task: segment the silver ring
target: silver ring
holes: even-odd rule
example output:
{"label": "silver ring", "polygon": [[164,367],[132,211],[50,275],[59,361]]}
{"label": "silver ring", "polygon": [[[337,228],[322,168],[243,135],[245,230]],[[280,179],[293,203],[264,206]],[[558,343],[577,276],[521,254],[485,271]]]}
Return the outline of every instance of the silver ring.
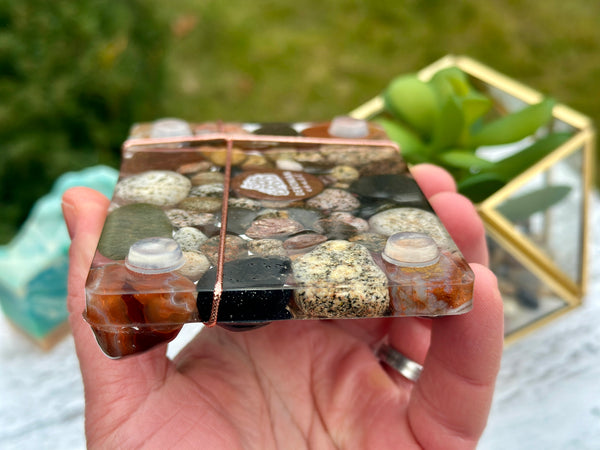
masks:
{"label": "silver ring", "polygon": [[422,365],[408,358],[392,347],[386,344],[382,344],[377,351],[377,357],[410,381],[417,382],[423,369]]}

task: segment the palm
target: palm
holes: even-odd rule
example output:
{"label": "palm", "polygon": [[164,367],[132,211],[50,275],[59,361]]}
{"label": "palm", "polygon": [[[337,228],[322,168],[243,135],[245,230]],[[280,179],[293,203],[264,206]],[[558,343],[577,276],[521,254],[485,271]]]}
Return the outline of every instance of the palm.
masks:
{"label": "palm", "polygon": [[[84,381],[86,397],[86,432],[90,446],[131,448],[144,445],[154,448],[186,447],[227,448],[392,448],[418,446],[429,448],[461,448],[474,446],[485,425],[502,348],[502,309],[493,274],[476,263],[475,306],[470,314],[431,320],[407,319],[325,321],[289,321],[242,333],[232,333],[218,327],[203,330],[173,361],[166,358],[164,345],[143,354],[118,361],[110,361],[102,355],[81,315],[85,278],[107,207],[106,199],[88,190],[73,190],[65,196],[65,213],[72,235],[69,307],[73,313],[70,318]],[[476,214],[454,204],[449,208],[443,207],[453,195],[438,188],[439,195],[431,201],[451,232],[461,229],[463,233],[453,235],[468,261],[486,263],[481,229],[478,237],[469,231],[478,229]],[[383,338],[411,359],[424,363],[425,369],[416,385],[381,365],[372,352],[374,347]],[[434,191],[431,180],[424,190]]]}
{"label": "palm", "polygon": [[[165,380],[157,386],[141,384],[125,396],[121,390],[123,381],[119,379],[112,394],[99,399],[98,411],[121,411],[121,417],[102,414],[90,423],[89,436],[112,446],[127,443],[126,447],[152,442],[152,447],[163,448],[183,443],[204,443],[208,449],[220,444],[230,448],[237,443],[254,448],[316,448],[339,447],[382,448],[381,441],[398,442],[414,442],[407,416],[410,385],[399,386],[391,380],[374,357],[369,347],[332,323],[308,322],[296,324],[277,324],[247,333],[231,333],[217,329],[202,333],[175,361],[164,366]],[[143,370],[145,366],[133,363],[131,370]]]}

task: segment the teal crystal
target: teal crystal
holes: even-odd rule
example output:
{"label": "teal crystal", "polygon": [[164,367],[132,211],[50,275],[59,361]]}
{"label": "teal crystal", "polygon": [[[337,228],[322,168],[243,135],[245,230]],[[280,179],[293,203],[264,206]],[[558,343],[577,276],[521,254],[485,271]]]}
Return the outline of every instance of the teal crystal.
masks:
{"label": "teal crystal", "polygon": [[110,197],[117,181],[118,171],[104,166],[96,166],[77,172],[67,172],[57,179],[51,191],[35,203],[27,219],[14,239],[7,245],[0,247],[0,304],[7,318],[15,325],[37,341],[42,341],[65,322],[68,316],[66,304],[67,291],[68,253],[70,240],[62,214],[61,202],[64,192],[72,187],[83,186],[92,188]]}

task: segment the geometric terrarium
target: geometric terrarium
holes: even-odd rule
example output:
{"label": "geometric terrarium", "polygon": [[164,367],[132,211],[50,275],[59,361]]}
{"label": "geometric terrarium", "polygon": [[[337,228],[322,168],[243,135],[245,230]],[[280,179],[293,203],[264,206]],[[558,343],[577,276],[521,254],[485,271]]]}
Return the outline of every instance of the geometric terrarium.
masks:
{"label": "geometric terrarium", "polygon": [[[472,170],[466,183],[457,179],[465,194],[473,200],[486,227],[490,252],[490,267],[498,277],[505,306],[505,336],[508,343],[581,303],[586,286],[588,250],[588,202],[593,183],[595,140],[595,131],[590,119],[562,104],[554,104],[550,119],[529,136],[507,144],[482,146],[475,149],[474,155],[491,163],[489,172],[501,173],[510,163],[518,160],[521,166],[519,171],[512,174],[488,192],[489,184],[473,183],[473,189],[469,190],[470,181],[497,181],[485,173],[479,174]],[[542,94],[468,57],[449,55],[418,72],[418,79],[427,82],[438,72],[452,68],[460,69],[479,93],[490,99],[497,117],[523,110],[530,105],[538,104],[545,98]],[[383,95],[375,98],[350,113],[353,117],[375,119],[385,113],[386,104]],[[555,139],[555,145],[547,147]]]}

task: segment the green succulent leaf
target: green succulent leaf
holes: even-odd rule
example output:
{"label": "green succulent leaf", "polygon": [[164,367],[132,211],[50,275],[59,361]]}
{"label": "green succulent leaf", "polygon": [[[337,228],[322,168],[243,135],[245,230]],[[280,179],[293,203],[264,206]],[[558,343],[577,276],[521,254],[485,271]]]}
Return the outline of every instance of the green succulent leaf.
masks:
{"label": "green succulent leaf", "polygon": [[545,211],[565,198],[571,192],[571,187],[567,185],[557,185],[543,188],[515,197],[509,199],[504,202],[498,207],[498,211],[502,214],[509,220],[515,223],[523,221],[535,213]]}
{"label": "green succulent leaf", "polygon": [[428,160],[424,144],[418,136],[410,129],[397,121],[381,117],[373,120],[373,122],[378,124],[383,127],[389,138],[393,141],[397,143],[400,148],[402,154],[406,161],[412,163],[424,162]]}
{"label": "green succulent leaf", "polygon": [[452,95],[463,96],[468,95],[473,89],[469,82],[466,74],[460,69],[458,67],[452,66],[438,71],[433,75],[429,82],[437,92],[442,102]]}
{"label": "green succulent leaf", "polygon": [[484,169],[489,169],[494,167],[494,163],[485,159],[476,156],[472,150],[464,150],[459,149],[453,150],[446,151],[438,155],[438,161],[442,163],[443,166],[449,167],[477,172],[479,172]]}
{"label": "green succulent leaf", "polygon": [[429,136],[434,125],[434,121],[439,109],[436,93],[430,85],[418,79],[415,74],[399,76],[390,82],[383,95],[386,109],[395,117],[405,122],[423,136]]}
{"label": "green succulent leaf", "polygon": [[480,174],[470,175],[457,183],[458,191],[467,197],[473,202],[478,203],[483,201],[505,185],[505,181],[493,173],[478,173]]}
{"label": "green succulent leaf", "polygon": [[515,177],[542,159],[571,138],[572,134],[567,132],[556,132],[549,135],[538,140],[531,145],[517,153],[497,162],[493,165],[488,167],[483,167],[482,170],[492,172],[499,177],[507,181]]}
{"label": "green succulent leaf", "polygon": [[461,135],[464,125],[463,111],[461,109],[461,101],[456,95],[450,95],[435,118],[431,142],[432,153],[435,154],[439,152],[439,150],[455,146]]}
{"label": "green succulent leaf", "polygon": [[513,113],[503,116],[496,120],[482,126],[470,139],[469,144],[474,146],[489,145],[498,145],[510,143],[518,141],[532,135],[542,126],[548,123],[552,117],[552,112],[555,102],[552,98],[546,98],[539,103],[531,105]]}

